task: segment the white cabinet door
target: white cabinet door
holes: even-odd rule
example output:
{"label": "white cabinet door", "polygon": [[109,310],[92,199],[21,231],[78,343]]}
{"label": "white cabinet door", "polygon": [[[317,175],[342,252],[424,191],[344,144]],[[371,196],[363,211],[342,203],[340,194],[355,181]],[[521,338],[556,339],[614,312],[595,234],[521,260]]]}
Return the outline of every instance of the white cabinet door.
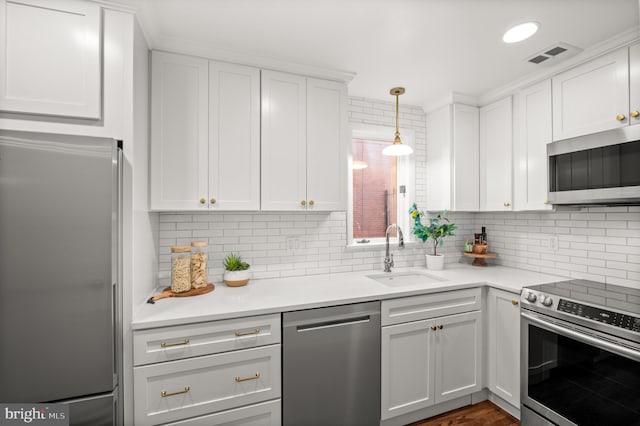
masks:
{"label": "white cabinet door", "polygon": [[425,320],[383,327],[381,333],[381,420],[391,418],[433,405],[434,401],[433,385],[434,367],[434,353],[433,349],[434,333],[431,328],[434,324],[434,320]]}
{"label": "white cabinet door", "polygon": [[480,211],[507,211],[512,210],[512,119],[512,98],[508,97],[501,100],[480,108]]}
{"label": "white cabinet door", "polygon": [[453,189],[451,210],[458,211],[478,211],[479,205],[479,111],[477,107],[459,104],[453,104],[453,159],[451,176]]}
{"label": "white cabinet door", "polygon": [[[463,303],[469,309],[474,309],[476,296],[468,291],[479,293],[479,289],[471,289],[451,294],[439,294],[382,301],[382,324],[394,324],[383,326],[381,332],[381,419],[386,420],[453,399],[480,391],[482,387],[483,348],[482,343],[482,312],[478,310],[396,324],[391,319],[395,311],[398,315],[403,307],[408,311],[430,306],[438,310],[460,312]],[[447,302],[456,301],[450,296],[458,296],[456,307]],[[429,297],[443,300],[433,300],[428,304]]]}
{"label": "white cabinet door", "polygon": [[99,5],[91,2],[76,0],[0,0],[0,20],[2,27],[0,36],[0,110],[12,112],[97,119],[101,118],[101,10]]}
{"label": "white cabinet door", "polygon": [[479,206],[479,111],[477,107],[458,104],[446,106],[427,115],[427,209],[432,210],[477,211]]}
{"label": "white cabinet door", "polygon": [[514,143],[514,203],[516,210],[550,210],[553,206],[547,202],[548,182],[548,172],[546,148],[548,143],[552,143],[552,116],[551,81],[547,80],[520,91],[516,96],[518,109],[517,134]]}
{"label": "white cabinet door", "polygon": [[518,304],[518,295],[500,290],[490,289],[488,303],[488,322],[489,343],[488,356],[488,386],[491,391],[517,408],[520,408],[520,310]]}
{"label": "white cabinet door", "polygon": [[[553,85],[553,137],[554,141],[626,126],[629,124],[629,75],[628,48],[623,48],[557,75],[552,79]],[[620,119],[619,114],[623,114],[624,118]]]}
{"label": "white cabinet door", "polygon": [[635,44],[629,48],[629,60],[630,82],[630,116],[629,120],[631,125],[640,124],[640,44]]}
{"label": "white cabinet door", "polygon": [[209,64],[209,127],[208,194],[207,201],[210,209],[221,210],[259,210],[260,204],[260,70],[256,68],[212,61]]}
{"label": "white cabinet door", "polygon": [[480,311],[474,311],[435,319],[437,329],[435,333],[435,402],[439,403],[482,390],[482,324]]}
{"label": "white cabinet door", "polygon": [[152,55],[151,112],[151,198],[150,202],[152,210],[191,210],[199,208],[207,208],[208,188],[208,61],[203,59],[154,51]]}
{"label": "white cabinet door", "polygon": [[331,81],[307,78],[307,150],[306,154],[307,180],[307,202],[309,210],[328,211],[347,210],[347,147],[350,139],[348,133],[347,120],[347,90],[345,84]]}
{"label": "white cabinet door", "polygon": [[265,70],[262,74],[262,117],[261,204],[262,210],[306,210],[306,139],[307,135],[306,124],[306,78],[301,76]]}

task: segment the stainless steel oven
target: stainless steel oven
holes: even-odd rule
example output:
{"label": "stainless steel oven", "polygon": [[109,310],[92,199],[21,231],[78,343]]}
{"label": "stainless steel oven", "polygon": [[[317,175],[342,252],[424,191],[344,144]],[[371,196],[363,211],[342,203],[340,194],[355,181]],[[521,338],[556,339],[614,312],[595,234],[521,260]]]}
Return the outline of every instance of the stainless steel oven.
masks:
{"label": "stainless steel oven", "polygon": [[640,305],[638,301],[640,290],[581,280],[570,280],[561,282],[525,288],[521,295],[521,413],[523,426],[553,425],[620,426],[640,425]]}

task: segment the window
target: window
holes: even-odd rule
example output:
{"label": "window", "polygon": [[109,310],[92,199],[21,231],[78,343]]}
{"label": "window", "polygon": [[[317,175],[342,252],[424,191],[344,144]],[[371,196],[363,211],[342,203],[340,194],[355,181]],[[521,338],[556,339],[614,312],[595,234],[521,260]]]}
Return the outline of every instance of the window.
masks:
{"label": "window", "polygon": [[[380,126],[359,125],[353,128],[352,139],[350,188],[348,224],[348,245],[361,246],[384,243],[386,229],[389,224],[398,224],[403,230],[405,241],[410,240],[408,209],[414,200],[414,156],[391,157],[382,155],[382,150],[393,142],[395,128]],[[400,130],[403,142],[413,146],[413,131]],[[395,228],[389,236],[396,238]]]}

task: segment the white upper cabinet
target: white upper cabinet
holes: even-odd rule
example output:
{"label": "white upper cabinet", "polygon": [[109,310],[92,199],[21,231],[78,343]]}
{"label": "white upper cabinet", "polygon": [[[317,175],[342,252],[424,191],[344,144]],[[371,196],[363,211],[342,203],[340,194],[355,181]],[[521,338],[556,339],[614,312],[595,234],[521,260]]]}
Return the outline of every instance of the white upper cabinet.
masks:
{"label": "white upper cabinet", "polygon": [[514,204],[516,210],[549,210],[553,207],[547,201],[548,182],[547,159],[546,150],[547,144],[552,142],[552,112],[551,81],[547,80],[522,90],[516,96],[517,113],[516,128],[516,136],[514,142]]}
{"label": "white upper cabinet", "polygon": [[262,201],[261,205],[263,210],[306,210],[306,78],[301,76],[271,71],[262,71],[262,78],[262,181]]}
{"label": "white upper cabinet", "polygon": [[259,210],[260,174],[260,69],[162,52],[152,52],[152,119],[151,152],[151,209],[156,210]]}
{"label": "white upper cabinet", "polygon": [[630,125],[640,124],[640,43],[629,47],[629,60],[630,82],[630,110],[629,115]]}
{"label": "white upper cabinet", "polygon": [[553,141],[560,140],[625,126],[629,125],[629,71],[628,48],[623,48],[559,74],[552,78],[553,86]]}
{"label": "white upper cabinet", "polygon": [[101,7],[95,3],[77,0],[0,0],[0,20],[3,24],[0,36],[0,110],[9,112],[97,119],[101,118]]}
{"label": "white upper cabinet", "polygon": [[152,210],[192,210],[208,204],[208,99],[209,95],[208,82],[208,61],[203,59],[154,51],[152,55],[151,84],[151,159],[150,206]]}
{"label": "white upper cabinet", "polygon": [[311,78],[307,78],[307,204],[309,209],[324,211],[346,210],[347,186],[347,145],[350,137],[348,133],[347,92],[346,86],[342,83]]}
{"label": "white upper cabinet", "polygon": [[427,210],[475,211],[479,210],[479,108],[460,104],[452,104],[427,114]]}
{"label": "white upper cabinet", "polygon": [[509,211],[513,209],[512,202],[512,137],[512,100],[511,96],[480,108],[480,211]]}
{"label": "white upper cabinet", "polygon": [[209,65],[209,188],[208,195],[209,209],[234,210],[259,210],[260,202],[260,70],[256,68],[212,61]]}
{"label": "white upper cabinet", "polygon": [[344,84],[273,71],[262,71],[262,115],[261,206],[263,210],[303,211],[308,210],[326,211],[346,209],[346,148],[347,144],[346,91]]}

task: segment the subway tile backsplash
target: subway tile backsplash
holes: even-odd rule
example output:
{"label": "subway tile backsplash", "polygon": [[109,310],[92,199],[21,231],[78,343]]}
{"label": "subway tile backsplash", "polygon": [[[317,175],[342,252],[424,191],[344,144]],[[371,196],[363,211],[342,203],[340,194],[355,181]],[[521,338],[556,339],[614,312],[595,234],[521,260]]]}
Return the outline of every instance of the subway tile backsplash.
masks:
{"label": "subway tile backsplash", "polygon": [[640,207],[590,207],[575,211],[543,212],[536,213],[526,212],[498,212],[476,213],[473,220],[477,230],[481,226],[486,226],[491,251],[499,252],[497,263],[508,266],[571,277],[599,281],[629,287],[640,288]]}

